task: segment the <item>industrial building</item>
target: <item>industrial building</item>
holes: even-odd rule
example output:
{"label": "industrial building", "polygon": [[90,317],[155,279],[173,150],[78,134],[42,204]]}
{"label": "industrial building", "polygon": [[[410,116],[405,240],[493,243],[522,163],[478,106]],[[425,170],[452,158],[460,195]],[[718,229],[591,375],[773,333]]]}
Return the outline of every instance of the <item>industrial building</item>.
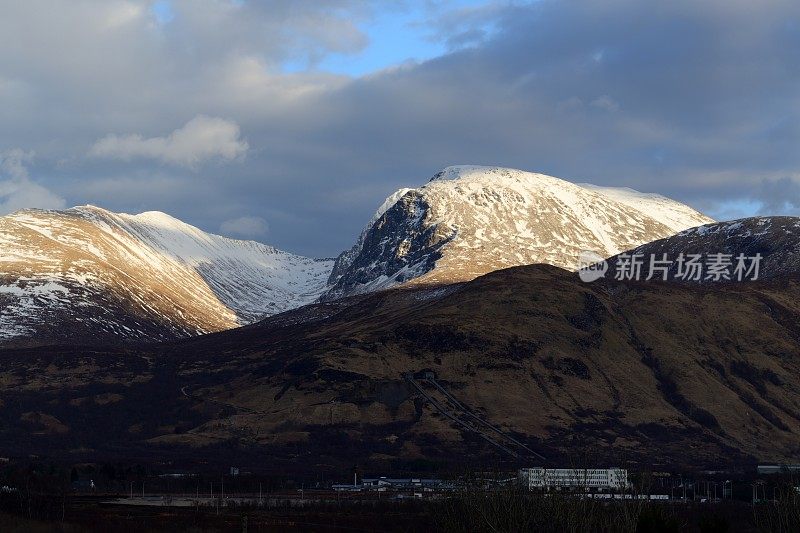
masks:
{"label": "industrial building", "polygon": [[518,475],[519,483],[530,490],[557,489],[578,489],[586,491],[623,490],[629,486],[627,470],[618,468],[596,469],[576,469],[535,467],[520,469]]}

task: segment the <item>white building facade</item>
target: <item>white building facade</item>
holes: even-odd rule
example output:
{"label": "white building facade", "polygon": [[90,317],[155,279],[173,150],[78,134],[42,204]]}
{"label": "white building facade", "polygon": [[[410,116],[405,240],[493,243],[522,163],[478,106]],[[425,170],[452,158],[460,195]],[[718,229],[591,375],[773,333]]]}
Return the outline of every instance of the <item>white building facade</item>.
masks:
{"label": "white building facade", "polygon": [[520,484],[530,490],[539,489],[562,489],[603,490],[623,490],[628,487],[628,473],[626,469],[615,468],[601,469],[586,469],[542,468],[536,467],[520,469],[518,475]]}

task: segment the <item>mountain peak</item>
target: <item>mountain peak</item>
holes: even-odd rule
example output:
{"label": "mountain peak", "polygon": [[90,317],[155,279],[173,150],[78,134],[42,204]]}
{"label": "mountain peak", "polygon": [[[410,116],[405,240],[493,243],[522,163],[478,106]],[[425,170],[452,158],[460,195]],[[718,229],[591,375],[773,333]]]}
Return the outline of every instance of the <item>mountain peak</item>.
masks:
{"label": "mountain peak", "polygon": [[146,211],[141,213],[130,215],[128,215],[140,221],[166,225],[186,224],[186,223],[162,211]]}
{"label": "mountain peak", "polygon": [[379,289],[406,282],[445,283],[469,280],[494,270],[526,264],[543,263],[574,270],[581,251],[590,250],[607,257],[637,246],[713,220],[685,205],[662,196],[642,193],[633,190],[578,185],[555,177],[514,169],[490,166],[461,165],[446,167],[422,187],[399,191],[388,198],[354,247],[338,257],[329,281],[332,286],[325,298]]}
{"label": "mountain peak", "polygon": [[489,169],[493,167],[474,165],[455,165],[451,166],[447,166],[435,174],[428,182],[455,180],[460,179],[468,175],[474,171],[479,171],[485,169]]}
{"label": "mountain peak", "polygon": [[499,180],[535,180],[543,178],[556,179],[546,175],[510,168],[493,166],[473,165],[455,165],[446,167],[435,174],[428,182],[449,181],[480,181],[489,183]]}
{"label": "mountain peak", "polygon": [[204,232],[165,213],[153,211],[130,215],[87,205],[61,211],[27,210],[0,218],[0,250],[5,258],[0,288],[3,307],[0,313],[0,341],[11,342],[20,338],[35,338],[42,341],[79,342],[134,340],[159,340],[232,328],[313,301],[324,288],[333,262],[315,260],[283,252],[257,242],[229,239]]}
{"label": "mountain peak", "polygon": [[134,220],[156,226],[173,227],[179,227],[192,226],[171,215],[161,211],[154,210],[137,213],[116,212],[91,204],[76,206],[67,211],[76,211],[84,213],[100,214],[109,217],[119,217],[130,220]]}

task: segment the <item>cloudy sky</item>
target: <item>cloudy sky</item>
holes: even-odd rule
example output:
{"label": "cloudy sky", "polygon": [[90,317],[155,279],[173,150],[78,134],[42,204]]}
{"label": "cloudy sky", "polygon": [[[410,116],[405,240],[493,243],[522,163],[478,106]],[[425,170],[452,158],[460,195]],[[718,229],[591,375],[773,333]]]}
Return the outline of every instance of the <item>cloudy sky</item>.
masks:
{"label": "cloudy sky", "polygon": [[800,215],[800,2],[793,0],[540,0],[533,2],[497,0],[0,0],[0,214],[26,207],[56,208],[90,203],[118,211],[162,210],[209,231],[260,240],[291,251],[314,256],[332,256],[349,246],[382,199],[399,187],[420,185],[441,168],[453,164],[501,165],[546,173],[579,182],[631,187],[675,197],[721,220],[760,213]]}

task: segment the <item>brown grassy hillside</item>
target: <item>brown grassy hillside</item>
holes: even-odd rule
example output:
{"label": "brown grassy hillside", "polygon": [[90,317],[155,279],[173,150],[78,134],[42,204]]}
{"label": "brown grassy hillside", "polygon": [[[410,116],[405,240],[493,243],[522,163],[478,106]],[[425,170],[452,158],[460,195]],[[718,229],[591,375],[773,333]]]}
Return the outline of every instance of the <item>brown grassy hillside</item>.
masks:
{"label": "brown grassy hillside", "polygon": [[[761,461],[790,461],[800,450],[799,286],[796,280],[699,288],[654,283],[580,282],[575,275],[553,267],[531,266],[495,272],[463,285],[389,291],[291,312],[248,327],[160,346],[149,352],[46,349],[0,353],[0,455],[32,450],[74,455],[237,457],[241,462],[269,456],[272,464],[316,465],[364,463],[391,466],[430,460],[451,463],[486,463],[500,458],[530,464],[525,452],[515,459],[490,444],[478,434],[438,413],[403,376],[429,369],[462,405],[555,463],[586,460],[647,464],[667,468]],[[419,382],[436,399],[445,399],[426,382]]]}

